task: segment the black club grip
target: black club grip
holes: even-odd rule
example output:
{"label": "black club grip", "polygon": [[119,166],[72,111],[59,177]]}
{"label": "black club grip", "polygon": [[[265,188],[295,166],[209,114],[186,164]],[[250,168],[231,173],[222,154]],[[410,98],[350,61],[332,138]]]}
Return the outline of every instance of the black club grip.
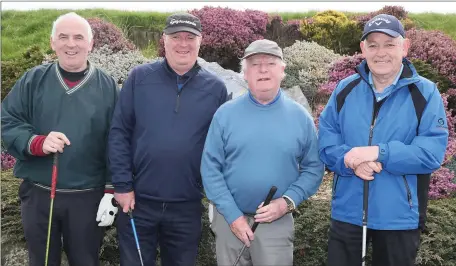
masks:
{"label": "black club grip", "polygon": [[[263,207],[269,204],[277,190],[277,187],[273,186],[272,186],[264,202]],[[255,222],[252,226],[251,230],[252,230],[253,233],[256,229],[259,223],[257,222]]]}

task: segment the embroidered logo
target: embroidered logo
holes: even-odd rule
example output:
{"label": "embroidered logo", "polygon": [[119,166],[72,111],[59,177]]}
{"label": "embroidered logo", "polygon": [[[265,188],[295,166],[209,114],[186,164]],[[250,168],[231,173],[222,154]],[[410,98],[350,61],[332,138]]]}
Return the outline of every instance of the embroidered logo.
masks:
{"label": "embroidered logo", "polygon": [[195,27],[197,26],[196,23],[188,20],[180,20],[172,19],[170,22],[171,25],[177,24],[181,24],[181,23],[185,24],[189,24],[195,26]]}
{"label": "embroidered logo", "polygon": [[373,25],[371,24],[376,24],[378,26],[382,24],[384,22],[388,24],[392,22],[391,21],[385,18],[380,17],[378,18],[377,18],[369,23],[368,26],[370,27]]}

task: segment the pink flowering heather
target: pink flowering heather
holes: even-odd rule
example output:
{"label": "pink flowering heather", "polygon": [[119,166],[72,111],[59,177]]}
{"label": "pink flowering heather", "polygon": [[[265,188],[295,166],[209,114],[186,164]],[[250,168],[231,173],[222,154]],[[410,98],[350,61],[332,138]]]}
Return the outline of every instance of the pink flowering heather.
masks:
{"label": "pink flowering heather", "polygon": [[411,45],[408,56],[422,60],[430,64],[437,69],[438,72],[446,77],[456,84],[456,41],[442,32],[434,30],[432,31],[412,29],[406,32],[406,36],[411,40]]}
{"label": "pink flowering heather", "polygon": [[89,18],[88,21],[92,29],[93,33],[93,41],[94,39],[93,50],[97,49],[106,45],[115,53],[122,50],[130,51],[135,49],[135,45],[126,38],[124,36],[121,30],[117,26],[102,19],[98,18]]}
{"label": "pink flowering heather", "polygon": [[363,58],[361,54],[356,54],[352,56],[348,56],[334,62],[329,70],[329,78],[327,82],[319,87],[319,93],[329,96],[337,86],[338,82],[347,77],[355,73],[355,67],[362,62]]}
{"label": "pink flowering heather", "polygon": [[429,199],[435,199],[444,198],[452,195],[456,190],[456,184],[453,183],[454,177],[454,172],[445,167],[441,167],[436,171],[432,174],[429,192]]}
{"label": "pink flowering heather", "polygon": [[3,170],[7,170],[12,168],[13,167],[14,167],[16,161],[14,157],[7,153],[3,151],[1,153],[1,169]]}

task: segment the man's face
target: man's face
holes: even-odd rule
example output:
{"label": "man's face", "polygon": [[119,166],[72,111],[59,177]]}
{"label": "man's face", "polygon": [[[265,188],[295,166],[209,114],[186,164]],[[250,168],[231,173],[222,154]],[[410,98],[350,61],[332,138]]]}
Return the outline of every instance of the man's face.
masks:
{"label": "man's face", "polygon": [[93,40],[89,41],[88,36],[88,30],[85,24],[79,19],[70,17],[64,19],[57,24],[54,36],[51,37],[51,47],[56,53],[61,67],[67,71],[72,72],[76,72],[83,71],[87,66],[88,53],[92,50],[93,44]]}
{"label": "man's face", "polygon": [[366,41],[360,44],[363,56],[366,60],[370,70],[375,76],[380,76],[389,77],[396,76],[401,67],[403,57],[407,55],[408,50],[410,46],[410,41],[406,39],[401,40],[401,37],[394,38],[382,33],[375,32],[368,35]]}
{"label": "man's face", "polygon": [[281,82],[284,77],[284,71],[285,67],[279,58],[275,56],[264,54],[258,54],[248,57],[246,60],[246,68],[244,74],[244,79],[247,81],[250,91],[257,100],[266,101],[273,99],[277,95]]}
{"label": "man's face", "polygon": [[201,37],[191,33],[187,32],[177,32],[169,35],[165,35],[164,43],[166,58],[172,67],[185,68],[191,68],[195,63],[197,59],[201,42]]}

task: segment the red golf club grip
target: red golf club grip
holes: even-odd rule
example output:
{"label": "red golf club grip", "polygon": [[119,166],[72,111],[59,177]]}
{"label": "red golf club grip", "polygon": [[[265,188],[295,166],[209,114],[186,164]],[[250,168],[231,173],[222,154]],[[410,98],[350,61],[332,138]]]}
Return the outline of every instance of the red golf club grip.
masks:
{"label": "red golf club grip", "polygon": [[56,152],[53,156],[53,163],[52,172],[51,189],[51,198],[53,199],[55,196],[56,187],[57,179],[58,156],[58,152]]}
{"label": "red golf club grip", "polygon": [[[277,190],[277,187],[273,186],[272,186],[264,202],[263,207],[269,204]],[[252,232],[256,232],[255,231],[259,223],[257,222],[255,222],[251,228]]]}

